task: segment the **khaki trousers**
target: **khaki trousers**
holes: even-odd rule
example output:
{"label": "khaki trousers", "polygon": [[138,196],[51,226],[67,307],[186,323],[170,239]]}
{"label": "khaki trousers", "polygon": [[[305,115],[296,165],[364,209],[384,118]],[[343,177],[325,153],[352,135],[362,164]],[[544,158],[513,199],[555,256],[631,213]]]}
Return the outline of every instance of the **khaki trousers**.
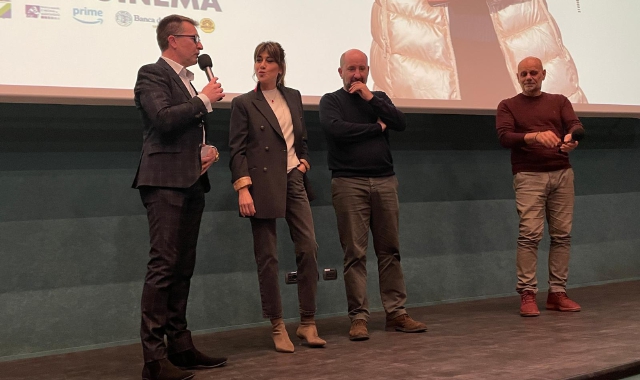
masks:
{"label": "khaki trousers", "polygon": [[519,293],[528,290],[537,292],[537,283],[536,272],[538,245],[543,236],[544,222],[546,216],[550,238],[549,261],[549,278],[550,292],[564,292],[566,288],[570,252],[572,220],[574,204],[574,171],[570,168],[551,172],[523,172],[515,174],[513,185],[515,190],[517,211],[520,217],[519,232],[517,243],[517,273],[518,281],[516,289]]}

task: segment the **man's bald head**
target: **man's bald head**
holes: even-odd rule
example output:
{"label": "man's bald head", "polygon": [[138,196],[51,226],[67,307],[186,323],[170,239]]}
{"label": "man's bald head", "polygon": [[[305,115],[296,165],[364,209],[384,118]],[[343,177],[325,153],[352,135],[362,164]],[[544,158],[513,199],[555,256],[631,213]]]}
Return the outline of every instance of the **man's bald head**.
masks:
{"label": "man's bald head", "polygon": [[364,58],[365,62],[369,63],[368,62],[368,59],[365,53],[357,49],[350,49],[342,54],[340,58],[340,67],[343,67],[347,58]]}
{"label": "man's bald head", "polygon": [[522,88],[522,93],[527,96],[538,96],[542,93],[541,88],[542,82],[546,76],[546,70],[544,70],[542,62],[538,57],[525,57],[518,65],[518,69],[517,78]]}
{"label": "man's bald head", "polygon": [[366,84],[369,72],[368,59],[365,53],[357,49],[352,49],[343,53],[340,58],[340,66],[338,70],[340,76],[343,80],[344,87],[347,91],[353,82],[359,81]]}
{"label": "man's bald head", "polygon": [[519,62],[518,66],[518,70],[519,72],[522,67],[536,67],[540,69],[541,70],[543,70],[543,66],[542,62],[539,58],[531,56],[525,58]]}

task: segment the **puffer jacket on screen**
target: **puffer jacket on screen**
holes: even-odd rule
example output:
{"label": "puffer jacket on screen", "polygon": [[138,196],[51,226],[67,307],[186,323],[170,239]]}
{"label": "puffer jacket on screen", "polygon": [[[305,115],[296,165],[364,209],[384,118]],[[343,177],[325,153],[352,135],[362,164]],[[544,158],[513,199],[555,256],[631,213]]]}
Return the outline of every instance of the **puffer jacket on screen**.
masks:
{"label": "puffer jacket on screen", "polygon": [[[372,21],[371,74],[377,88],[396,98],[443,99],[461,99],[454,51],[452,46],[449,25],[448,1],[418,0],[375,0],[372,10]],[[578,83],[578,73],[570,54],[563,43],[559,29],[544,0],[486,0],[499,43],[504,56],[508,72],[513,73],[512,78],[516,94],[522,90],[515,76],[518,62],[529,56],[535,56],[541,59],[546,70],[545,92],[565,94],[573,103],[588,103],[586,98]]]}
{"label": "puffer jacket on screen", "polygon": [[449,27],[449,14],[446,6],[433,6],[423,0],[375,0],[372,11],[372,22],[371,27],[373,39],[370,57],[371,74],[376,86],[394,98],[439,99],[460,99],[460,89]]}

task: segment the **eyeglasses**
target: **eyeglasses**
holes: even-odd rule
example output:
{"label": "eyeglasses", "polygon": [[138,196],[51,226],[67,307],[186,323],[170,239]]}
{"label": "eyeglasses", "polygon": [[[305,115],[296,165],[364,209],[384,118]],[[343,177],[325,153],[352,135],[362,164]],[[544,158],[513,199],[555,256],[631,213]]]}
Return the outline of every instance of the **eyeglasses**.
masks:
{"label": "eyeglasses", "polygon": [[175,37],[187,37],[192,39],[196,45],[202,41],[198,35],[172,35]]}

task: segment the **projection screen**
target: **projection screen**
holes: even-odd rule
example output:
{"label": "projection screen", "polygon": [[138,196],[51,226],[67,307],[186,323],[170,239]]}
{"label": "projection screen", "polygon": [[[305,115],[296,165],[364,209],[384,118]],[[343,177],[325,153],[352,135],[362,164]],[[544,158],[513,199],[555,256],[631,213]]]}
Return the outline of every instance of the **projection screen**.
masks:
{"label": "projection screen", "polygon": [[[370,57],[369,86],[383,90],[403,109],[416,112],[491,113],[501,99],[513,96],[520,91],[515,75],[517,63],[526,56],[539,56],[548,72],[542,91],[566,94],[580,114],[640,115],[640,95],[634,85],[640,82],[640,71],[635,66],[640,54],[640,25],[635,18],[640,12],[640,1],[634,0],[236,0],[0,0],[0,101],[64,104],[96,104],[131,105],[137,70],[141,65],[156,61],[160,54],[155,38],[155,26],[162,17],[175,13],[185,15],[199,22],[199,32],[205,52],[213,58],[215,75],[219,77],[227,96],[220,106],[228,106],[233,96],[253,89],[253,50],[258,43],[268,40],[281,42],[287,54],[286,84],[301,91],[304,103],[313,109],[323,94],[339,88],[342,83],[337,71],[340,56],[346,49],[359,48]],[[196,89],[202,88],[206,80],[204,73],[194,66]]]}

